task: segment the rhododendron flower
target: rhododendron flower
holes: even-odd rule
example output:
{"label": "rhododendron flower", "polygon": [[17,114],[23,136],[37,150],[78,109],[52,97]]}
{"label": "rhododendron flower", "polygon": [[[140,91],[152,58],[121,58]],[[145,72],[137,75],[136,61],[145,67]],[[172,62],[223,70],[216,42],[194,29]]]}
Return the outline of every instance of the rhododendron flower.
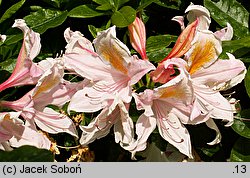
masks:
{"label": "rhododendron flower", "polygon": [[77,133],[74,125],[71,119],[65,115],[57,112],[52,109],[44,106],[50,105],[49,104],[61,106],[71,98],[71,97],[78,89],[83,87],[83,83],[71,83],[63,80],[64,69],[60,61],[55,60],[50,69],[48,69],[40,79],[34,89],[33,89],[17,101],[1,101],[0,104],[1,106],[10,108],[16,111],[21,111],[21,116],[29,123],[31,128],[36,129],[35,124],[41,129],[47,132],[52,133],[66,132],[76,137],[77,137]]}
{"label": "rhododendron flower", "polygon": [[129,104],[125,104],[118,98],[114,99],[112,99],[107,101],[108,104],[94,120],[87,126],[80,126],[80,127],[83,132],[81,137],[80,142],[82,145],[86,145],[92,142],[96,139],[97,139],[101,138],[105,136],[109,133],[112,126],[114,126],[114,130],[115,142],[120,144],[123,147],[129,145],[134,142],[134,129],[133,122],[129,115],[128,110]]}
{"label": "rhododendron flower", "polygon": [[182,70],[178,76],[161,86],[152,90],[147,89],[142,93],[134,94],[134,96],[138,110],[144,109],[145,111],[139,118],[137,121],[136,126],[137,141],[129,147],[127,149],[133,153],[144,150],[147,144],[147,140],[149,136],[154,130],[157,124],[160,135],[167,141],[178,149],[182,153],[190,157],[192,157],[190,136],[187,130],[182,123],[181,117],[178,117],[190,110],[193,99],[193,94],[191,82],[188,78],[187,73]]}
{"label": "rhododendron flower", "polygon": [[[69,70],[73,70],[79,75],[91,81],[90,85],[82,90],[77,92],[71,100],[69,107],[72,111],[73,110],[81,112],[85,112],[86,109],[93,112],[98,110],[104,107],[106,105],[101,102],[105,101],[105,94],[117,94],[125,103],[129,103],[132,97],[131,93],[132,91],[132,85],[136,84],[148,71],[155,69],[155,67],[148,61],[144,60],[140,60],[135,56],[131,56],[128,48],[121,41],[116,38],[115,27],[112,27],[107,30],[99,34],[94,41],[96,52],[92,51],[92,49],[87,46],[81,47],[84,52],[73,53],[69,53],[64,56],[65,65]],[[83,99],[92,98],[96,101],[92,104],[94,102],[87,102],[90,103],[86,105]],[[79,36],[79,42],[84,37]],[[92,106],[97,108],[91,110]]]}
{"label": "rhododendron flower", "polygon": [[130,41],[130,42],[133,47],[140,55],[142,59],[148,59],[146,53],[146,31],[145,26],[143,22],[140,18],[136,17],[133,23],[128,26]]}
{"label": "rhododendron flower", "polygon": [[[70,32],[72,39],[67,39],[68,42],[72,42],[75,45],[69,44],[67,45],[67,49],[71,49],[72,53],[65,54],[64,58],[66,67],[70,70],[90,81],[89,85],[78,91],[72,98],[68,107],[71,110],[79,112],[94,112],[103,109],[99,115],[91,122],[89,126],[81,127],[83,131],[81,142],[81,144],[87,144],[95,139],[106,135],[109,131],[112,125],[114,124],[116,142],[120,142],[122,144],[128,144],[133,141],[133,126],[132,121],[128,114],[127,108],[125,106],[132,100],[132,86],[138,82],[148,71],[155,69],[155,68],[148,60],[140,60],[135,56],[131,56],[128,48],[121,41],[116,38],[115,26],[114,26],[98,34],[97,38],[94,40],[95,52],[89,42],[81,35],[76,33]],[[78,35],[78,41],[76,41],[76,35]],[[71,48],[71,46],[75,46],[75,48]]]}
{"label": "rhododendron flower", "polygon": [[0,145],[1,143],[3,149],[6,150],[10,150],[12,146],[13,147],[19,147],[23,145],[31,145],[40,148],[50,149],[51,143],[47,137],[41,133],[35,131],[29,127],[25,125],[23,121],[22,120],[18,118],[21,112],[10,112],[8,113],[0,113]]}
{"label": "rhododendron flower", "polygon": [[2,91],[6,89],[15,86],[17,86],[35,84],[39,78],[43,73],[43,70],[36,64],[31,61],[37,56],[40,51],[41,46],[40,43],[40,35],[37,33],[28,28],[24,20],[20,19],[16,20],[13,26],[19,28],[23,31],[24,35],[23,43],[17,59],[16,65],[11,75],[5,82],[0,85],[0,91]]}

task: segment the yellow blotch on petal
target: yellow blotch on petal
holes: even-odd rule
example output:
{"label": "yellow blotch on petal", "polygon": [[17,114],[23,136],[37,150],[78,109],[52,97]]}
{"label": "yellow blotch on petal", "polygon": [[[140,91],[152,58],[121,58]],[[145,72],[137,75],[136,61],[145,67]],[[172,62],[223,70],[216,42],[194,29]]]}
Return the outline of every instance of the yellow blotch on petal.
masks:
{"label": "yellow blotch on petal", "polygon": [[186,94],[185,89],[180,87],[172,86],[170,87],[168,87],[159,91],[160,97],[160,98],[164,99],[162,98],[184,98]]}
{"label": "yellow blotch on petal", "polygon": [[189,68],[189,72],[191,75],[193,74],[201,68],[205,66],[207,65],[205,64],[211,63],[217,59],[217,56],[214,42],[210,40],[208,40],[204,43],[206,44],[200,44],[203,42],[200,42],[200,41],[196,43],[192,53],[189,59],[187,59],[191,62],[191,66]]}
{"label": "yellow blotch on petal", "polygon": [[128,70],[124,65],[124,61],[123,57],[121,53],[118,48],[114,45],[111,46],[113,47],[102,47],[101,54],[105,60],[106,60],[116,69],[125,74],[129,73],[128,72]]}
{"label": "yellow blotch on petal", "polygon": [[42,82],[36,91],[34,92],[33,97],[34,98],[38,95],[43,92],[45,92],[53,87],[58,83],[60,82],[60,77],[56,75],[51,77],[45,78],[44,82],[43,80]]}

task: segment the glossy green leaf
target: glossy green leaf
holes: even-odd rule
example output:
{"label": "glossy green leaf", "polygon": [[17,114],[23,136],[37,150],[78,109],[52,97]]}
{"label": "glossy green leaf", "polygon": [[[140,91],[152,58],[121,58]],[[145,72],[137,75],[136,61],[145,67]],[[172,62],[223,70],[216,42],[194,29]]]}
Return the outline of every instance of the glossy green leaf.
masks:
{"label": "glossy green leaf", "polygon": [[45,2],[57,8],[61,7],[60,6],[61,0],[42,0]]}
{"label": "glossy green leaf", "polygon": [[112,6],[113,4],[116,10],[118,9],[123,5],[129,1],[130,0],[109,0]]}
{"label": "glossy green leaf", "polygon": [[15,12],[16,14],[16,11],[22,7],[26,0],[22,0],[17,3],[13,5],[8,9],[7,9],[3,15],[0,20],[0,24],[1,23],[12,16]]}
{"label": "glossy green leaf", "polygon": [[54,161],[54,157],[52,153],[48,150],[44,149],[39,149],[33,146],[22,146],[18,148],[17,148],[12,151],[0,151],[0,161],[3,162],[3,161],[6,162],[52,162]]}
{"label": "glossy green leaf", "polygon": [[168,54],[172,49],[170,48],[163,48],[161,49],[156,50],[148,52],[147,51],[147,55],[150,61],[153,61],[158,63],[159,62],[163,60]]}
{"label": "glossy green leaf", "polygon": [[88,28],[93,37],[96,38],[98,32],[105,30],[105,27],[97,28],[96,27],[92,25],[88,25]]}
{"label": "glossy green leaf", "polygon": [[250,67],[249,65],[247,73],[244,80],[245,87],[248,95],[250,98]]}
{"label": "glossy green leaf", "polygon": [[235,143],[232,150],[231,149],[230,161],[235,162],[249,162],[250,160],[250,139],[244,138],[245,137],[240,137]]}
{"label": "glossy green leaf", "polygon": [[247,118],[250,118],[250,109],[246,109],[248,110],[242,110],[239,115],[242,119],[235,119],[233,125],[231,126],[235,132],[242,136],[243,137],[249,138],[250,140],[250,119]]}
{"label": "glossy green leaf", "polygon": [[147,55],[150,61],[159,62],[167,56],[167,54],[172,50],[169,48],[167,48],[171,43],[176,41],[177,39],[177,37],[172,35],[158,35],[156,36],[150,36],[147,40],[146,45]]}
{"label": "glossy green leaf", "polygon": [[91,0],[94,2],[100,5],[103,5],[109,3],[110,5],[110,1],[108,0]]}
{"label": "glossy green leaf", "polygon": [[113,7],[108,3],[101,5],[97,7],[96,6],[96,10],[100,10],[104,11],[111,10]]}
{"label": "glossy green leaf", "polygon": [[88,5],[81,5],[79,6],[78,6],[71,10],[68,14],[69,17],[80,18],[90,18],[104,15],[104,13],[99,11],[96,11],[94,6]]}
{"label": "glossy green leaf", "polygon": [[8,35],[5,42],[4,43],[5,45],[9,45],[14,44],[23,39],[23,34],[20,30],[20,33],[11,35]]}
{"label": "glossy green leaf", "polygon": [[141,0],[140,3],[139,7],[135,10],[140,11],[142,10],[154,2],[159,1],[157,0]]}
{"label": "glossy green leaf", "polygon": [[24,19],[29,27],[33,29],[36,33],[37,32],[41,34],[44,33],[47,29],[56,27],[60,25],[66,20],[67,16],[67,11],[63,11],[48,9],[42,9],[37,11],[36,11],[25,17],[24,18]]}
{"label": "glossy green leaf", "polygon": [[179,9],[179,8],[181,4],[181,0],[156,0],[155,3],[159,5],[167,8],[178,9]]}
{"label": "glossy green leaf", "polygon": [[248,37],[245,37],[241,39],[236,40],[224,41],[222,43],[223,51],[221,55],[220,54],[220,58],[225,59],[229,58],[228,57],[226,54],[226,52],[232,53],[236,55],[238,56],[236,57],[241,57],[245,54],[249,52],[250,48],[250,36],[246,36]]}
{"label": "glossy green leaf", "polygon": [[4,61],[0,63],[1,69],[2,69],[11,73],[14,69],[16,64],[16,59],[14,59],[10,58],[10,59]]}
{"label": "glossy green leaf", "polygon": [[146,50],[149,52],[168,47],[171,43],[176,41],[177,39],[177,37],[172,35],[159,35],[155,36],[151,36],[147,39],[146,44]]}
{"label": "glossy green leaf", "polygon": [[136,16],[136,10],[129,6],[125,6],[123,7],[118,11],[117,11],[111,16],[111,20],[112,24],[116,25],[118,27],[126,27],[134,21]]}
{"label": "glossy green leaf", "polygon": [[210,0],[204,0],[204,4],[206,8],[210,11],[211,15],[212,18],[219,24],[223,27],[225,27],[227,22],[231,24],[234,29],[234,34],[238,37],[244,37],[249,34],[248,26],[249,16],[249,12],[239,3],[235,0],[219,0],[218,2],[214,2]]}

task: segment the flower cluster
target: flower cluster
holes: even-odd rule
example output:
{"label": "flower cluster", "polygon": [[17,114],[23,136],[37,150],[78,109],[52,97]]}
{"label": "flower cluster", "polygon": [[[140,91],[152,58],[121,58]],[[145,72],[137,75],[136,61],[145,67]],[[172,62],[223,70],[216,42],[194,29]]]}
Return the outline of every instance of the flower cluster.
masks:
{"label": "flower cluster", "polygon": [[[8,150],[23,145],[32,145],[42,148],[50,149],[51,142],[42,132],[54,134],[63,132],[79,138],[79,143],[84,146],[107,135],[113,127],[115,140],[123,148],[131,152],[134,159],[136,152],[145,150],[147,146],[147,141],[150,135],[157,127],[160,135],[183,154],[191,158],[193,157],[191,139],[185,125],[205,123],[210,128],[216,131],[216,138],[208,144],[218,144],[221,139],[221,134],[213,119],[220,119],[227,122],[227,127],[233,123],[235,108],[234,103],[230,102],[231,98],[225,98],[220,92],[236,85],[244,79],[246,71],[244,64],[231,54],[227,53],[229,59],[219,59],[222,49],[222,41],[229,40],[233,37],[233,29],[229,23],[223,30],[215,32],[209,30],[211,20],[209,12],[205,7],[191,4],[186,10],[189,23],[185,28],[184,17],[180,16],[172,18],[181,25],[182,32],[178,38],[171,52],[156,66],[151,63],[146,54],[146,34],[145,25],[139,17],[128,27],[131,45],[140,55],[141,59],[136,55],[131,55],[130,51],[126,45],[117,38],[115,26],[99,33],[92,43],[78,31],[65,30],[64,36],[67,43],[65,52],[61,57],[45,59],[38,63],[32,61],[39,54],[41,46],[39,34],[29,29],[23,20],[16,20],[13,26],[21,29],[24,34],[23,44],[18,57],[15,69],[9,79],[0,85],[0,91],[16,86],[29,85],[34,85],[33,89],[16,101],[0,101],[0,106],[14,111],[1,113],[0,124],[0,149]],[[71,111],[87,113],[95,113],[96,117],[87,125],[80,125],[81,135],[77,132],[76,126],[69,116],[54,110],[47,105],[53,105],[61,107],[68,102],[68,114]],[[135,102],[137,110],[144,111],[134,124],[129,112],[131,102]],[[73,75],[78,76],[83,80],[76,82],[67,81],[64,77],[65,71],[69,72]],[[146,75],[147,88],[143,91],[138,91],[137,83],[142,83]]]}

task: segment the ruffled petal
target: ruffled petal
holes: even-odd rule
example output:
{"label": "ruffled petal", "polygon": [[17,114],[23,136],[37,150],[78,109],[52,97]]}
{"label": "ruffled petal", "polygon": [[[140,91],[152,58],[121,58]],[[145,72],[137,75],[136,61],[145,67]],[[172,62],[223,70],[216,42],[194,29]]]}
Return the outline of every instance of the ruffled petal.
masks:
{"label": "ruffled petal", "polygon": [[222,136],[215,122],[211,119],[205,122],[208,127],[214,130],[215,130],[216,134],[216,136],[214,140],[206,144],[210,145],[214,145],[217,144],[221,142]]}
{"label": "ruffled petal", "polygon": [[191,23],[197,19],[199,20],[199,24],[197,28],[200,30],[208,30],[211,22],[210,13],[206,8],[200,5],[195,5],[191,3],[187,8],[185,11],[186,14],[188,12],[187,18],[189,22],[190,23]]}
{"label": "ruffled petal", "polygon": [[157,119],[157,124],[160,135],[167,141],[174,146],[182,153],[186,155],[191,158],[193,157],[192,154],[192,150],[190,136],[187,129],[183,126],[179,120],[174,114],[170,113],[165,117],[167,118],[161,118]]}
{"label": "ruffled petal", "polygon": [[228,89],[234,86],[239,83],[243,80],[245,76],[246,68],[243,62],[234,58],[234,56],[228,53],[230,59],[226,60],[218,60],[210,66],[201,70],[198,71],[194,74],[192,76],[193,81],[198,85],[206,85],[212,88],[218,89],[219,88],[224,89]]}
{"label": "ruffled petal", "polygon": [[33,118],[38,127],[46,132],[54,134],[64,132],[72,135],[73,136],[78,137],[77,132],[75,126],[73,122],[70,118],[63,114],[61,114],[57,112],[50,108],[45,108],[42,112],[40,111],[35,110],[35,115],[33,115]]}

